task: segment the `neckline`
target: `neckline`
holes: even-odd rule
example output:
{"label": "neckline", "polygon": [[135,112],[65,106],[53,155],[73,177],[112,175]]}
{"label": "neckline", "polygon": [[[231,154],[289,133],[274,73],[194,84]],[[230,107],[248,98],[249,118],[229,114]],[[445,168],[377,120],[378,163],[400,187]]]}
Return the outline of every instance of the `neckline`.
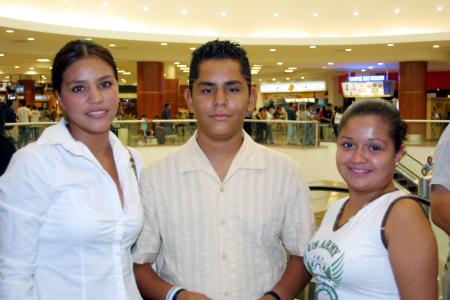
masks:
{"label": "neckline", "polygon": [[348,223],[360,212],[367,206],[375,200],[389,193],[391,193],[399,190],[397,189],[392,189],[394,190],[387,191],[375,197],[367,202],[356,211],[353,215],[349,217],[347,221],[339,226],[340,225],[338,225],[342,216],[344,210],[350,199],[350,197],[347,198],[344,202],[339,210],[332,228],[333,232],[337,231],[343,227]]}

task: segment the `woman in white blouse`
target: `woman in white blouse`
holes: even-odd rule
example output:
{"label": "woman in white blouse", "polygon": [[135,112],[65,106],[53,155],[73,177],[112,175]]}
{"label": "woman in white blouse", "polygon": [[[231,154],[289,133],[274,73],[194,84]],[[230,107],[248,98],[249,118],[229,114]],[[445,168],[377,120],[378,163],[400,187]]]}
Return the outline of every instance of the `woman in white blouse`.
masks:
{"label": "woman in white blouse", "polygon": [[113,58],[108,50],[92,42],[78,40],[70,42],[60,50],[54,59],[52,71],[53,89],[65,116],[59,123],[46,129],[37,141],[23,148],[15,154],[6,172],[0,179],[0,299],[5,300],[39,299],[92,300],[130,300],[141,299],[133,276],[130,250],[142,227],[143,213],[138,190],[138,175],[142,160],[121,144],[109,130],[118,108],[118,80],[117,68]]}

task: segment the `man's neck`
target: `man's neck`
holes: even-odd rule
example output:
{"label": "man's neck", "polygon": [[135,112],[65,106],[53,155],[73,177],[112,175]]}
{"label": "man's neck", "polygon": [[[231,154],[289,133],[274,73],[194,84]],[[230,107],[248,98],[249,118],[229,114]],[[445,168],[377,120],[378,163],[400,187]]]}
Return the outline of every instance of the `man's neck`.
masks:
{"label": "man's neck", "polygon": [[221,140],[222,139],[212,139],[205,134],[199,133],[197,136],[197,141],[200,147],[203,151],[207,157],[221,181],[225,179],[232,162],[239,150],[242,145],[243,141],[243,134],[237,134],[229,138]]}

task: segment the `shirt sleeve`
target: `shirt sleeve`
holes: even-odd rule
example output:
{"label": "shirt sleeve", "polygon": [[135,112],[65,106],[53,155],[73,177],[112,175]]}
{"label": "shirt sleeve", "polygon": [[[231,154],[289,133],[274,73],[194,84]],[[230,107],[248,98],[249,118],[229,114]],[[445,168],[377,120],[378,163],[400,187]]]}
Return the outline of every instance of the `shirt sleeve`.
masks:
{"label": "shirt sleeve", "polygon": [[450,159],[449,161],[450,153],[450,131],[446,130],[446,139],[439,143],[439,144],[435,151],[434,157],[433,176],[431,182],[432,185],[438,184],[443,186],[448,190],[450,190]]}
{"label": "shirt sleeve", "polygon": [[51,190],[47,181],[51,178],[45,174],[47,169],[42,165],[40,156],[25,148],[14,155],[6,172],[0,179],[0,300],[29,300],[36,299],[33,283],[33,278],[36,267],[36,258],[40,229],[44,221],[50,202]]}
{"label": "shirt sleeve", "polygon": [[153,263],[156,259],[159,253],[161,245],[160,228],[157,211],[156,200],[156,194],[153,189],[150,180],[147,169],[142,172],[140,183],[140,189],[144,210],[144,223],[143,228],[136,243],[135,251],[133,253],[133,261],[138,264]]}
{"label": "shirt sleeve", "polygon": [[303,256],[307,244],[312,236],[315,229],[314,219],[311,208],[311,198],[308,186],[301,173],[298,167],[296,167],[293,173],[292,179],[289,185],[288,198],[286,206],[285,221],[282,236],[283,242],[289,254],[299,256]]}

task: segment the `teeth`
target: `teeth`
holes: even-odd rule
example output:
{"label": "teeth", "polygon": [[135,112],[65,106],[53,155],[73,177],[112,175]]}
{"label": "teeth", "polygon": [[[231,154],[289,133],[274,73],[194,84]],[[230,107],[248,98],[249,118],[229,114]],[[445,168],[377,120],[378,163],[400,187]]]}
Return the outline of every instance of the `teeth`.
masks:
{"label": "teeth", "polygon": [[101,111],[97,111],[89,112],[88,115],[95,115],[93,116],[99,115],[105,112],[105,110],[99,110]]}
{"label": "teeth", "polygon": [[352,169],[353,172],[360,173],[364,173],[369,171],[362,169],[361,169]]}

